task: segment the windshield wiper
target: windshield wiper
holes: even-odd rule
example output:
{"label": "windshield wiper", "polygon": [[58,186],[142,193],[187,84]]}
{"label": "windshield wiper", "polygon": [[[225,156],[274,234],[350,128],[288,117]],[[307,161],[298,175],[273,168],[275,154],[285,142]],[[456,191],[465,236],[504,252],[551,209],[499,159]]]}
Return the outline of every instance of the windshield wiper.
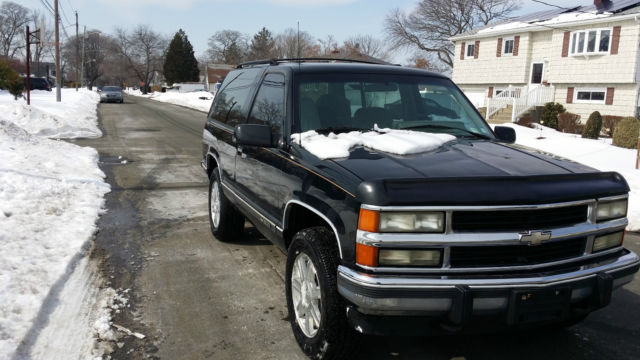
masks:
{"label": "windshield wiper", "polygon": [[494,139],[489,136],[471,131],[464,128],[454,127],[442,125],[434,124],[421,124],[423,125],[418,125],[406,127],[402,127],[401,129],[406,130],[404,129],[426,128],[434,128],[460,131],[478,138],[487,139],[485,140],[490,140]]}
{"label": "windshield wiper", "polygon": [[320,134],[325,134],[334,133],[334,134],[350,132],[355,131],[367,131],[371,129],[366,129],[355,127],[326,127],[324,128],[315,129],[316,132]]}

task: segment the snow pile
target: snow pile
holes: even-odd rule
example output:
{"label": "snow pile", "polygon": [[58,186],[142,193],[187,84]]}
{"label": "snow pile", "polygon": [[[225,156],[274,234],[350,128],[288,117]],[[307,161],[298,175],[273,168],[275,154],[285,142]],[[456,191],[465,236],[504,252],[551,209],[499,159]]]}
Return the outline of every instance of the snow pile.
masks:
{"label": "snow pile", "polygon": [[628,230],[635,231],[640,230],[640,170],[635,170],[636,156],[636,150],[622,148],[611,145],[611,139],[584,139],[579,135],[562,133],[550,128],[539,126],[537,130],[513,124],[503,124],[515,128],[517,135],[517,144],[534,148],[572,160],[602,171],[616,171],[625,177],[631,189],[630,194],[628,215],[629,221]]}
{"label": "snow pile", "polygon": [[94,138],[102,135],[97,126],[97,108],[100,98],[97,93],[86,89],[81,89],[77,92],[73,89],[62,89],[62,102],[56,102],[55,90],[50,92],[38,90],[31,92],[31,106],[28,106],[25,99],[15,100],[6,90],[0,90],[0,118],[14,123],[32,134],[54,138],[70,138],[87,137]]}
{"label": "snow pile", "polygon": [[347,133],[322,135],[312,130],[299,134],[291,134],[292,141],[300,143],[302,147],[321,159],[339,158],[348,157],[350,149],[357,146],[364,146],[379,151],[400,155],[413,154],[432,150],[441,146],[445,143],[456,139],[455,136],[447,134],[437,134],[405,130],[385,129],[379,129],[376,125],[375,131],[362,132],[356,131]]}
{"label": "snow pile", "polygon": [[611,17],[613,14],[609,12],[599,13],[595,11],[579,11],[579,10],[561,14],[550,19],[542,21],[538,20],[523,22],[517,21],[505,22],[484,28],[478,31],[478,34],[491,33],[537,26],[547,26],[589,20]]}
{"label": "snow pile", "polygon": [[164,93],[156,92],[144,95],[140,90],[134,90],[129,88],[124,92],[130,95],[145,97],[153,100],[191,108],[199,111],[208,112],[213,101],[214,95],[206,91],[198,91],[183,93],[175,91],[168,91]]}
{"label": "snow pile", "polygon": [[101,132],[97,129],[95,112],[98,96],[88,91],[77,92],[70,90],[63,93],[63,103],[55,103],[55,92],[34,92],[32,108],[27,107],[23,100],[16,101],[6,92],[0,93],[0,174],[0,358],[9,358],[30,330],[54,284],[65,279],[70,265],[96,230],[95,222],[102,209],[104,194],[111,190],[109,185],[103,182],[104,174],[97,166],[98,154],[95,149],[46,138],[50,136],[99,136]]}

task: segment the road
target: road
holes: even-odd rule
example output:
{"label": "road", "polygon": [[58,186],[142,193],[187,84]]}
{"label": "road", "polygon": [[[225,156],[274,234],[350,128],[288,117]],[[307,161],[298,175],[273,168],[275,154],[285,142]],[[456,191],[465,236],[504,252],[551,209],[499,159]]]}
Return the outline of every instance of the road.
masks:
{"label": "road", "polygon": [[[244,238],[229,244],[219,242],[211,236],[207,216],[207,180],[200,166],[202,129],[205,118],[204,113],[128,95],[124,104],[100,104],[99,117],[104,136],[100,139],[75,141],[80,145],[93,146],[100,152],[101,165],[113,190],[107,196],[107,211],[99,220],[93,259],[100,263],[103,274],[113,288],[127,290],[130,306],[115,316],[114,322],[147,336],[143,339],[125,337],[110,356],[115,359],[304,359],[290,331],[284,297],[284,255],[264,239],[247,222]],[[593,314],[583,323],[570,329],[557,331],[541,330],[524,333],[420,338],[388,338],[366,337],[358,353],[361,359],[636,359],[640,357],[640,280],[636,275],[636,281],[617,291],[609,307]],[[640,236],[629,234],[624,242],[635,251],[640,251]]]}

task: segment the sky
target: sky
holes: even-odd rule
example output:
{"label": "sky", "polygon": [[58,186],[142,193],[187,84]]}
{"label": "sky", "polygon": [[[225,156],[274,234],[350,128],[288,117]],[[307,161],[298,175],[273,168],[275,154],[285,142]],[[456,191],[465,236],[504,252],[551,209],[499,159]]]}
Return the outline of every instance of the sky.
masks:
{"label": "sky", "polygon": [[[317,39],[324,39],[331,34],[340,43],[352,35],[369,34],[380,39],[384,39],[384,19],[392,9],[397,8],[410,12],[420,0],[220,0],[58,0],[63,14],[62,18],[70,37],[75,31],[74,11],[78,10],[80,30],[86,25],[88,29],[96,29],[112,34],[117,26],[130,30],[139,24],[149,25],[156,31],[170,37],[181,28],[186,32],[197,56],[204,54],[208,48],[207,41],[216,31],[226,29],[237,30],[246,34],[250,37],[264,27],[277,34],[288,28],[296,28],[299,21],[301,31],[307,31]],[[529,0],[522,0],[520,10],[515,14],[521,14],[548,9],[551,7]],[[45,3],[53,4],[53,0],[12,0],[26,7],[46,12]],[[588,5],[594,2],[590,0],[546,0],[546,2],[562,6]],[[394,61],[401,61],[407,54],[396,54]]]}

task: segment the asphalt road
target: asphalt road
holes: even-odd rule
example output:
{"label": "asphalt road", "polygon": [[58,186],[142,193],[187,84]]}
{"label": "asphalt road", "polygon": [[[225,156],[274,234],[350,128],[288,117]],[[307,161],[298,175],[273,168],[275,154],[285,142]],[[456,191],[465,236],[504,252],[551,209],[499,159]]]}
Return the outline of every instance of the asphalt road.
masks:
{"label": "asphalt road", "polygon": [[[284,297],[284,255],[264,239],[247,223],[243,239],[231,244],[220,243],[211,236],[207,216],[207,178],[200,167],[202,130],[205,118],[204,113],[127,95],[124,104],[100,104],[99,118],[105,135],[100,139],[76,141],[80,145],[88,145],[99,149],[103,169],[113,190],[107,196],[107,211],[100,219],[93,258],[100,263],[103,274],[113,288],[126,290],[131,306],[116,315],[113,322],[146,335],[145,339],[124,337],[111,355],[113,359],[304,359],[290,331]],[[640,359],[640,278],[616,292],[610,306],[591,315],[582,323],[566,330],[552,331],[545,329],[523,333],[415,338],[365,338],[357,356],[366,359]],[[629,234],[624,243],[630,248],[640,252],[640,236]]]}

